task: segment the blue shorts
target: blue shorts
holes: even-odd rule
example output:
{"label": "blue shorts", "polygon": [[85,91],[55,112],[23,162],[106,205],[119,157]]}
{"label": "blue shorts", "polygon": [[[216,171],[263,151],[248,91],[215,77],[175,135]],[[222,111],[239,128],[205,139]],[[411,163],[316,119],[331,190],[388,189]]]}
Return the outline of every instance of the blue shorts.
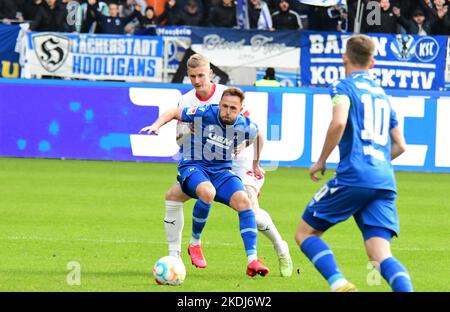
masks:
{"label": "blue shorts", "polygon": [[186,165],[178,168],[178,174],[177,179],[180,184],[182,191],[189,196],[193,198],[197,198],[196,191],[197,187],[200,183],[210,181],[216,190],[216,195],[214,200],[229,206],[232,195],[238,191],[245,191],[245,188],[240,178],[229,170],[227,169],[215,171],[210,171],[201,166],[193,165]]}
{"label": "blue shorts", "polygon": [[389,240],[395,235],[396,237],[399,232],[399,224],[395,204],[396,192],[389,190],[374,189],[368,188],[347,186],[338,184],[337,178],[333,178],[318,191],[308,205],[305,210],[302,217],[305,222],[315,229],[323,232],[332,226],[345,220],[353,216],[365,240],[375,236],[379,236]]}

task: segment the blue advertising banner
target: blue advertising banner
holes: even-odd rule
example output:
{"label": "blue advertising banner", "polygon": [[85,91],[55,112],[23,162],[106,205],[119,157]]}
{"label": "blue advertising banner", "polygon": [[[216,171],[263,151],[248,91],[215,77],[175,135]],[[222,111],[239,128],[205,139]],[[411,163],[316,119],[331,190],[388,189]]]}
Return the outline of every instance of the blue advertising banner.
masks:
{"label": "blue advertising banner", "polygon": [[[396,89],[429,90],[442,90],[445,86],[445,72],[447,36],[430,36],[378,34],[368,34],[376,43],[375,60],[375,68],[371,71],[378,79],[382,87]],[[345,72],[342,63],[342,55],[345,51],[346,41],[351,34],[308,32],[301,32],[301,54],[302,86],[318,86],[322,87],[330,85],[335,80],[345,78]]]}
{"label": "blue advertising banner", "polygon": [[[180,96],[192,88],[188,85],[172,84],[155,84],[149,85],[107,82],[67,81],[0,79],[0,156],[62,158],[135,161],[175,162],[178,155],[178,146],[175,141],[177,123],[173,121],[161,129],[159,136],[138,134],[141,128],[150,124],[166,110],[177,106]],[[266,88],[244,87],[247,107],[266,140],[262,155],[264,162],[272,167],[283,166],[308,167],[318,159],[332,114],[332,102],[326,89],[286,88]],[[394,161],[396,169],[403,170],[450,172],[450,92],[422,91],[400,91],[392,90],[388,92],[399,121],[399,126],[404,131],[407,145],[406,152]],[[332,167],[339,159],[338,149],[329,157],[329,163]]]}
{"label": "blue advertising banner", "polygon": [[131,36],[78,34],[58,33],[36,33],[32,32],[28,34],[26,57],[28,69],[32,75],[48,75],[74,78],[108,80],[123,80],[137,82],[160,82],[162,77],[163,47],[162,38],[157,36]]}
{"label": "blue advertising banner", "polygon": [[17,78],[20,76],[19,55],[15,50],[16,43],[20,30],[20,26],[16,25],[6,25],[0,24],[0,77],[9,78]]}
{"label": "blue advertising banner", "polygon": [[278,31],[274,32],[268,31],[248,30],[221,28],[212,28],[192,27],[192,50],[205,56],[214,64],[219,67],[273,67],[291,69],[298,69],[299,65],[300,52],[299,41],[299,32],[293,31]]}

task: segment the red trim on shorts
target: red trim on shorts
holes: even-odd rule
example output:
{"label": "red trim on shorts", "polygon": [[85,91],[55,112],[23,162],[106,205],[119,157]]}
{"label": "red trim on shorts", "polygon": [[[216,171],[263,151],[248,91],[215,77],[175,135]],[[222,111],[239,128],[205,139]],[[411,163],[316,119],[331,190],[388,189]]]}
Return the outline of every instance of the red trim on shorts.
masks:
{"label": "red trim on shorts", "polygon": [[212,90],[210,94],[207,98],[201,98],[197,93],[197,91],[195,94],[198,100],[203,101],[203,102],[207,101],[214,95],[216,88],[215,82],[214,84],[213,82],[212,89]]}

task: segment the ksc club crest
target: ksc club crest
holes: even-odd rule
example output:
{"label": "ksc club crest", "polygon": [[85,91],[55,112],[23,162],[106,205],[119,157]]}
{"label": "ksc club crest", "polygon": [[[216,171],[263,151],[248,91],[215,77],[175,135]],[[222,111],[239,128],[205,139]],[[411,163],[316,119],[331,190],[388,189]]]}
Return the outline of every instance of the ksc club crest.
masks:
{"label": "ksc club crest", "polygon": [[67,37],[55,34],[37,34],[32,37],[35,52],[38,59],[43,68],[49,72],[54,72],[62,66],[66,60],[69,53],[70,41]]}
{"label": "ksc club crest", "polygon": [[414,57],[415,55],[415,41],[412,35],[396,35],[391,43],[390,47],[392,51],[399,61],[408,61]]}

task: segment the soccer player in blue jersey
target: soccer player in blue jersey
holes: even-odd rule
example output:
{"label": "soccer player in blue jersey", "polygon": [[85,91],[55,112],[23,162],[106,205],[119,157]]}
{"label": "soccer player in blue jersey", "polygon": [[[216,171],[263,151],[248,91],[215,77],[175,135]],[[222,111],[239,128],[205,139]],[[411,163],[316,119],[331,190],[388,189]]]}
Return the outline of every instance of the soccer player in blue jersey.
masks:
{"label": "soccer player in blue jersey", "polygon": [[[197,200],[193,210],[193,223],[192,236],[200,241],[200,237],[205,224],[213,201],[215,200],[231,207],[238,211],[241,236],[243,240],[248,260],[247,275],[252,276],[259,275],[264,276],[268,274],[269,270],[257,257],[257,229],[255,215],[251,207],[251,203],[241,179],[231,172],[233,154],[238,146],[245,142],[252,142],[256,140],[258,132],[257,126],[241,114],[243,107],[244,93],[237,88],[224,89],[219,105],[197,106],[183,108],[179,107],[168,111],[162,115],[152,125],[139,130],[143,132],[158,134],[159,128],[173,119],[185,122],[193,123],[195,131],[191,135],[191,140],[183,145],[182,156],[178,166],[178,174],[177,178],[184,193]],[[254,164],[254,174],[264,174],[259,166],[259,156],[257,155]]]}
{"label": "soccer player in blue jersey", "polygon": [[321,238],[322,234],[332,226],[353,216],[362,234],[367,255],[372,262],[377,264],[382,276],[389,284],[393,291],[406,292],[413,291],[411,279],[406,269],[391,253],[390,242],[393,236],[397,236],[399,232],[399,224],[395,206],[396,192],[396,184],[391,161],[405,151],[405,140],[398,126],[396,116],[384,91],[372,78],[368,72],[374,65],[374,42],[367,35],[355,35],[348,40],[343,62],[346,72],[346,79],[333,83],[330,91],[333,104],[333,115],[319,160],[309,169],[310,178],[316,182],[320,179],[317,175],[318,171],[324,174],[326,167],[325,162],[335,147],[339,145],[340,161],[336,170],[336,176],[326,183],[314,196],[306,208],[299,223],[295,238],[301,249],[320,273],[328,282],[332,291],[356,291],[356,287],[347,281],[339,269],[332,251]]}

